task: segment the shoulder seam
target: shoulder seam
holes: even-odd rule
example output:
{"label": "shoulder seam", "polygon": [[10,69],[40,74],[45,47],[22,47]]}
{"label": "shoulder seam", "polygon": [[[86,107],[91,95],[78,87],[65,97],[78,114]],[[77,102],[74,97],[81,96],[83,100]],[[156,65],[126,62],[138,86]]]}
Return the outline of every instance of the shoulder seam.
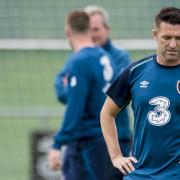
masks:
{"label": "shoulder seam", "polygon": [[130,67],[131,72],[138,67],[154,59],[153,58],[152,56],[151,58],[143,61],[137,64],[131,68]]}

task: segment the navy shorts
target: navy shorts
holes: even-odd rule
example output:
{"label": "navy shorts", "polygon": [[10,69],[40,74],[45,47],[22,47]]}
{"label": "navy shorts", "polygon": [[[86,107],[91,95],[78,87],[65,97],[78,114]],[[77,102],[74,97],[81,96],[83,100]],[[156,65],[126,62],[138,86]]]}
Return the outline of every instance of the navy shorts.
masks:
{"label": "navy shorts", "polygon": [[124,177],[123,176],[120,172],[120,171],[113,167],[112,163],[109,156],[105,142],[103,137],[100,137],[96,138],[90,138],[81,140],[68,144],[64,153],[63,168],[62,167],[63,175],[65,180],[116,180],[116,179],[120,180]]}

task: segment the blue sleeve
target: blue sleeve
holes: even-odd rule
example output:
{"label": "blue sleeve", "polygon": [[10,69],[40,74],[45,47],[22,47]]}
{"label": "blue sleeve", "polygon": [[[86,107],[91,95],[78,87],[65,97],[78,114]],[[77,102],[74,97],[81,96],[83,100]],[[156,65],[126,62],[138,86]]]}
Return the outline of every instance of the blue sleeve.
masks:
{"label": "blue sleeve", "polygon": [[67,87],[64,83],[63,79],[67,76],[65,67],[62,71],[61,71],[56,75],[54,84],[56,97],[57,97],[58,101],[64,104],[66,104],[67,100],[67,91],[68,93]]}
{"label": "blue sleeve", "polygon": [[106,93],[120,108],[124,108],[130,102],[131,98],[130,80],[130,71],[129,67],[128,67],[124,69],[111,85]]}
{"label": "blue sleeve", "polygon": [[63,123],[61,128],[57,133],[55,137],[55,142],[53,146],[53,147],[57,149],[61,147],[61,145],[66,144],[78,138],[77,130],[79,127],[80,122],[82,118],[85,107],[87,97],[89,92],[89,88],[91,81],[90,73],[89,72],[90,68],[85,68],[84,64],[80,61],[77,62],[75,62],[72,64],[68,80],[68,100],[66,108],[66,110]]}
{"label": "blue sleeve", "polygon": [[68,59],[62,70],[58,72],[58,73],[55,78],[54,84],[56,97],[57,97],[58,101],[64,104],[68,103],[67,102],[68,95],[67,92],[68,94],[68,89],[67,84],[64,83],[64,78],[68,78],[68,69],[71,64],[71,61],[69,60]]}

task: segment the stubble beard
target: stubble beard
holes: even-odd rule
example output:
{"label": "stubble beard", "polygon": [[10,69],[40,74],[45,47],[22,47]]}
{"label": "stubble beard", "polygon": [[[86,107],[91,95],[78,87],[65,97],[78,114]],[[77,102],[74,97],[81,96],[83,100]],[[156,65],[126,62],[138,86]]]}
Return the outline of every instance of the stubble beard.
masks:
{"label": "stubble beard", "polygon": [[173,51],[171,52],[167,50],[165,50],[161,52],[161,57],[160,57],[162,60],[164,64],[164,65],[168,65],[171,66],[180,64],[180,52],[178,51]]}

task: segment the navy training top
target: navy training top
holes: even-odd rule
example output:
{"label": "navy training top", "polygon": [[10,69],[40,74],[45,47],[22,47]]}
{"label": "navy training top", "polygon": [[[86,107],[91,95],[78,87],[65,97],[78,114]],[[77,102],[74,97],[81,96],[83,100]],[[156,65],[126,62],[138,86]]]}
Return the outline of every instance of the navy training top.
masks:
{"label": "navy training top", "polygon": [[70,62],[68,68],[68,88],[67,86],[68,94],[68,99],[63,123],[61,128],[56,134],[54,138],[55,142],[53,146],[54,148],[59,149],[63,144],[67,144],[76,140],[84,138],[95,137],[102,136],[102,131],[100,125],[100,113],[101,109],[106,97],[105,93],[112,81],[114,77],[114,71],[115,67],[112,61],[105,52],[102,48],[93,47],[93,48],[88,47],[82,49],[78,52],[74,53],[70,58]]}
{"label": "navy training top", "polygon": [[139,162],[135,164],[135,171],[134,171],[123,178],[126,180],[132,180],[136,179],[140,180],[153,179],[168,179],[174,180],[180,179],[180,102],[180,65],[174,66],[164,66],[157,63],[156,56],[152,56],[133,63],[124,70],[107,91],[108,96],[121,108],[124,108],[132,99],[132,106],[134,113],[135,120],[134,125],[134,138],[132,154]]}

